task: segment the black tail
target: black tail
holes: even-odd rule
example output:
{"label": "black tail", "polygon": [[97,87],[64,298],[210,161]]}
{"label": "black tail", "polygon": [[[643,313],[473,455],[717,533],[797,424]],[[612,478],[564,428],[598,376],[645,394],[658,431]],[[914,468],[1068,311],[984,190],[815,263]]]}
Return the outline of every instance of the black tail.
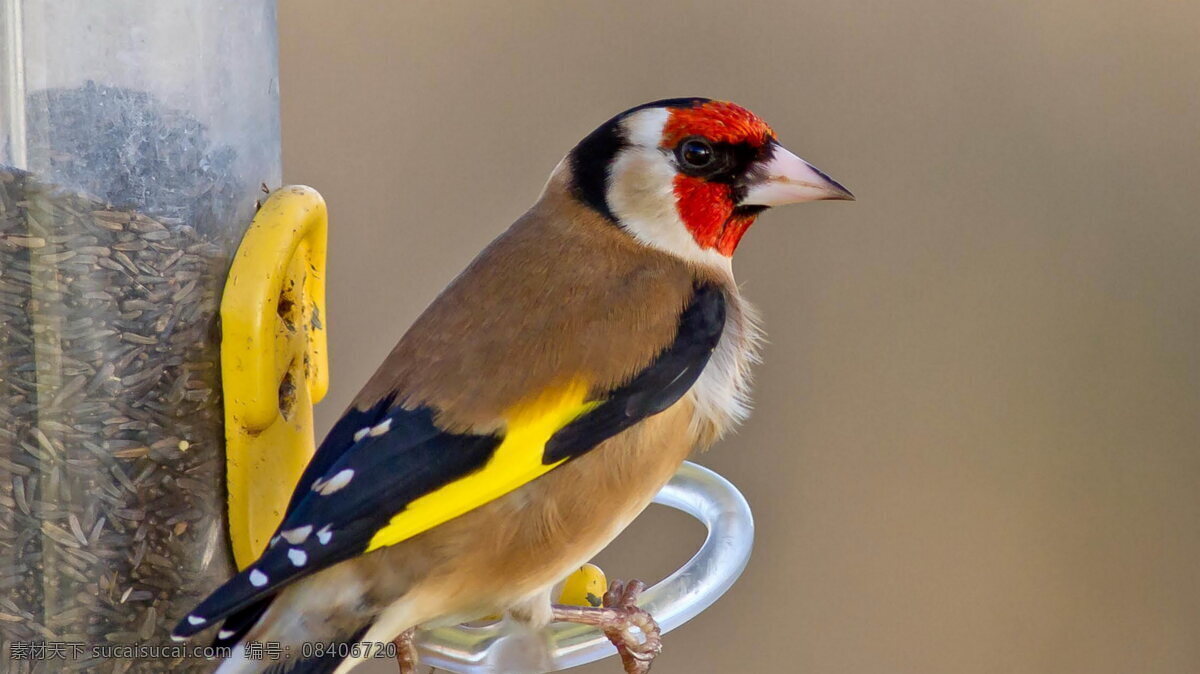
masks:
{"label": "black tail", "polygon": [[272,596],[237,612],[227,617],[214,639],[212,645],[218,647],[233,647],[239,643],[259,620],[269,607],[275,596]]}

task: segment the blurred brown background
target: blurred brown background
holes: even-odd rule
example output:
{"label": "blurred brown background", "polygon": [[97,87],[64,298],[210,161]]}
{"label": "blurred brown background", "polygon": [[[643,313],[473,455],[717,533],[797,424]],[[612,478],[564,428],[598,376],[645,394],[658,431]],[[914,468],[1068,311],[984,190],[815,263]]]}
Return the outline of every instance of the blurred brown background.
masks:
{"label": "blurred brown background", "polygon": [[[325,429],[416,315],[476,252],[529,205],[560,156],[598,123],[628,106],[667,96],[700,95],[736,100],[766,117],[790,147],[856,191],[859,202],[805,205],[768,213],[745,240],[734,265],[747,293],[764,311],[770,340],[758,378],[756,414],[742,431],[700,459],[742,487],[757,513],[759,540],[747,574],[717,606],[669,636],[655,674],[693,672],[908,673],[1200,672],[1200,225],[1200,4],[1175,2],[1071,0],[868,2],[330,2],[290,0],[280,3],[285,176],[320,188],[332,207],[330,314],[334,387],[318,414]],[[703,531],[680,516],[652,509],[602,560],[610,574],[657,580],[692,554]],[[613,674],[620,668],[612,659],[576,671]]]}

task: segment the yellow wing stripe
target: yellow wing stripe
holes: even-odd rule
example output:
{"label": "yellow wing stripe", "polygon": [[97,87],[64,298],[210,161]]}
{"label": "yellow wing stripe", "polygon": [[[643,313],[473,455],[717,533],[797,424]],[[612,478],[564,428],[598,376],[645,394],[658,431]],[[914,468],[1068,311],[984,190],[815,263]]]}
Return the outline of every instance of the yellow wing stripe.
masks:
{"label": "yellow wing stripe", "polygon": [[468,512],[501,496],[552,470],[563,461],[548,465],[542,463],[545,445],[554,434],[575,419],[597,406],[600,401],[585,401],[590,388],[583,381],[575,381],[565,387],[551,391],[514,407],[506,413],[506,430],[503,439],[491,458],[483,468],[414,500],[372,536],[366,552],[398,543]]}

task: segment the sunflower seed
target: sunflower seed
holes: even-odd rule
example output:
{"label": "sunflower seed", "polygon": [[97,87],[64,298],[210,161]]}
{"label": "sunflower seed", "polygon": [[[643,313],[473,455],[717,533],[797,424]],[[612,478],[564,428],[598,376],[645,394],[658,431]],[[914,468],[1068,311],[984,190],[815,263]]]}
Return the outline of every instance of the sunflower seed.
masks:
{"label": "sunflower seed", "polygon": [[[30,134],[30,157],[53,157],[54,165],[32,174],[0,167],[0,644],[34,640],[97,643],[162,642],[173,623],[232,570],[224,545],[205,558],[206,532],[223,525],[223,452],[216,319],[224,273],[234,244],[228,203],[237,191],[226,174],[233,155],[209,148],[204,128],[180,113],[163,110],[146,95],[89,83],[80,88],[30,94],[30,124],[46,124],[46,111],[69,109],[71,114],[53,118],[55,134]],[[134,658],[126,660],[67,659],[54,670],[103,672],[209,671],[209,662],[165,663]],[[99,136],[144,138],[128,144],[136,156],[127,174],[70,176],[78,167],[106,165],[112,161],[95,154]],[[102,198],[95,198],[42,181],[51,174]],[[34,672],[15,660],[6,671]]]}

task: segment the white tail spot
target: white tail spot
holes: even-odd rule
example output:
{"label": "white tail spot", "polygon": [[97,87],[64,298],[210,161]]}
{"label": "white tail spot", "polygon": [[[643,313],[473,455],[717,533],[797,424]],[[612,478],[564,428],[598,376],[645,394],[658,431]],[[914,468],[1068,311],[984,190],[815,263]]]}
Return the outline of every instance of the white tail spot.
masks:
{"label": "white tail spot", "polygon": [[340,471],[327,480],[317,482],[321,484],[314,483],[313,489],[322,495],[330,495],[338,491],[344,487],[350,482],[354,475],[354,470],[348,468]]}
{"label": "white tail spot", "polygon": [[368,435],[375,437],[381,436],[389,431],[391,427],[392,419],[388,418],[375,426],[370,428]]}
{"label": "white tail spot", "polygon": [[280,535],[292,545],[298,545],[304,542],[311,533],[313,528],[311,525],[307,525],[281,532]]}

